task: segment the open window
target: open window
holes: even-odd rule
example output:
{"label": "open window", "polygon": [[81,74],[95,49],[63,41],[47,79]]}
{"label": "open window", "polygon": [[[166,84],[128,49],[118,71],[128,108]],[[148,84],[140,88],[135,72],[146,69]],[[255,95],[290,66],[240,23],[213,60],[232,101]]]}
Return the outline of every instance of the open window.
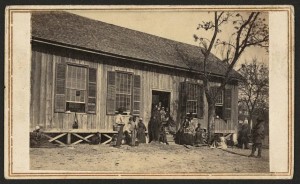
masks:
{"label": "open window", "polygon": [[114,72],[115,71],[109,71],[107,75],[108,76],[107,93],[106,109],[108,114],[114,115],[120,109],[121,109],[125,112],[130,113],[134,115],[139,115],[140,113],[140,102],[141,80],[139,75],[134,75],[131,73],[118,71]]}
{"label": "open window", "polygon": [[216,117],[218,116],[219,118],[224,119],[223,112],[223,107],[224,109],[223,104],[224,106],[223,100],[224,102],[223,98],[224,100],[223,95],[223,91],[221,91],[221,92],[217,97],[215,107],[215,113]]}
{"label": "open window", "polygon": [[[221,91],[216,98],[215,109],[215,116],[225,120],[230,120],[231,118],[231,89],[226,89],[222,91]],[[213,91],[213,93],[216,93],[218,88],[217,86],[214,86],[209,89]]]}
{"label": "open window", "polygon": [[55,94],[55,106],[54,108],[55,112],[65,112],[67,111],[72,112],[87,113],[85,112],[92,113],[96,113],[96,83],[97,79],[96,75],[97,73],[95,68],[88,68],[87,66],[67,64],[64,62],[56,64],[56,71]]}
{"label": "open window", "polygon": [[85,108],[87,99],[86,100],[87,90],[87,68],[85,67],[75,66],[71,65],[67,65],[66,84],[66,111],[77,112],[85,112]]}

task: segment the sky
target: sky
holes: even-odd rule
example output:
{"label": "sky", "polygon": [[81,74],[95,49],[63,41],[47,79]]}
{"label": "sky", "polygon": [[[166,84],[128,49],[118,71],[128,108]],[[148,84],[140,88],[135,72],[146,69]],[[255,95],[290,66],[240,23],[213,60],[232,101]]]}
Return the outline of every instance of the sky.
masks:
{"label": "sky", "polygon": [[[206,11],[186,10],[174,11],[176,10],[142,10],[73,10],[68,12],[93,19],[116,25],[139,31],[169,39],[193,45],[199,45],[194,39],[193,35],[196,34],[199,36],[210,39],[213,31],[196,30],[198,24],[210,19],[212,19],[214,14]],[[258,58],[258,61],[268,65],[269,59],[268,54],[264,48],[256,47],[251,47],[246,49],[240,58],[235,68],[239,68],[241,64],[245,63],[246,59],[249,63],[253,58]],[[218,38],[225,41],[228,40],[234,29],[231,23],[223,25],[222,30]],[[216,56],[222,59],[219,49],[212,50]],[[261,16],[267,20],[266,23],[268,23],[268,13],[262,13]],[[241,12],[243,16],[248,14]]]}

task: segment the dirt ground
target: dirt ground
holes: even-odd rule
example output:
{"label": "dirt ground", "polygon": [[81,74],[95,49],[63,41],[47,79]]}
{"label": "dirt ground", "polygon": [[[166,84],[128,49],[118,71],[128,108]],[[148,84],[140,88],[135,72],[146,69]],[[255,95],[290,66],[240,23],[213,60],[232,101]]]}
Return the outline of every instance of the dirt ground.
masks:
{"label": "dirt ground", "polygon": [[117,171],[131,173],[158,173],[199,172],[203,173],[208,172],[249,172],[254,173],[269,172],[269,153],[268,149],[263,149],[262,158],[247,158],[251,150],[244,150],[236,148],[229,148],[225,150],[208,148],[209,147],[194,147],[188,146],[188,148],[182,145],[168,145],[152,143],[150,144],[142,144],[137,147],[132,147],[124,145],[120,148],[115,148],[108,145],[95,145],[81,144],[71,147],[45,148],[30,148],[30,168],[33,170],[57,170],[80,171]]}

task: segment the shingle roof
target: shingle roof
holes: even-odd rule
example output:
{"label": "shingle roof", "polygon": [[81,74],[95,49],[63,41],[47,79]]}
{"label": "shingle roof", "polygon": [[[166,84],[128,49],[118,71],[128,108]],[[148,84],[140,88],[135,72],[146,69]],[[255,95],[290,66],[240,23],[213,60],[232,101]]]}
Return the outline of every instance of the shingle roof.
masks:
{"label": "shingle roof", "polygon": [[[203,69],[201,61],[203,61],[203,57],[199,47],[163,38],[137,31],[95,20],[69,13],[60,11],[54,11],[50,12],[36,12],[32,13],[32,37],[74,46],[77,47],[84,48],[106,53],[110,53],[115,55],[144,60],[154,63],[179,67],[177,68],[197,70],[201,72]],[[211,54],[209,58],[209,64],[207,70],[216,75],[224,75],[226,71],[226,64],[215,56]],[[232,76],[236,78],[240,78],[240,76],[237,72],[233,71]]]}

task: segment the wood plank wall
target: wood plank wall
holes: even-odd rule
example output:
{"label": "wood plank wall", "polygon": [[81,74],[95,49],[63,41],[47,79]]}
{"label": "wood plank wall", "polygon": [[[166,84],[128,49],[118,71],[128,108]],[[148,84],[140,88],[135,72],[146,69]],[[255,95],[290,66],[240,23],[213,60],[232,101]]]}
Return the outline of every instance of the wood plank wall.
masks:
{"label": "wood plank wall", "polygon": [[215,123],[214,132],[217,133],[232,133],[237,132],[238,118],[238,104],[237,106],[238,98],[238,87],[233,85],[229,85],[225,87],[228,89],[231,88],[232,95],[231,108],[231,120],[227,121],[225,121],[221,119],[215,119]]}
{"label": "wood plank wall", "polygon": [[[95,57],[89,57],[86,53],[84,57],[76,57],[75,52],[63,53],[66,51],[53,51],[53,49],[42,49],[33,45],[32,58],[31,81],[31,111],[30,115],[31,121],[31,129],[38,125],[50,130],[62,130],[71,129],[74,121],[74,113],[54,113],[54,96],[55,74],[55,63],[61,62],[63,56],[69,62],[83,65],[87,65],[90,67],[97,68],[97,97],[96,114],[78,113],[77,117],[80,128],[87,129],[103,129],[112,130],[114,119],[114,115],[106,115],[107,76],[107,71],[119,71],[130,72],[136,75],[140,75],[142,80],[141,95],[141,102],[140,117],[144,118],[144,123],[147,125],[150,119],[151,114],[152,94],[152,90],[157,90],[166,91],[171,93],[170,106],[170,113],[178,124],[181,120],[179,118],[179,84],[184,81],[186,77],[171,70],[166,70],[162,72],[157,68],[130,64],[126,61],[117,61],[112,58],[104,58],[99,56]],[[219,126],[218,129],[222,129],[226,131],[231,131],[236,128],[237,117],[238,116],[237,105],[237,86],[229,86],[233,88],[232,115],[232,120],[225,125]],[[195,125],[199,122],[203,127],[207,127],[207,104],[205,99],[203,119],[194,119],[193,122]],[[201,81],[188,78],[188,80],[201,83]]]}

